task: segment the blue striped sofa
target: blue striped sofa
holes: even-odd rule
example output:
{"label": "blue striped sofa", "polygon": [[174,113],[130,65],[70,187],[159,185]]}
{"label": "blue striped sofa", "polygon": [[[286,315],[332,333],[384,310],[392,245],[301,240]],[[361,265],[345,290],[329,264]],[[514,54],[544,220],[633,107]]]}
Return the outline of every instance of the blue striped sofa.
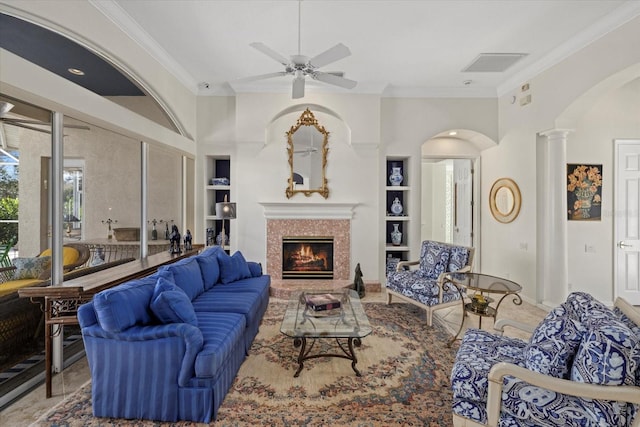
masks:
{"label": "blue striped sofa", "polygon": [[127,282],[96,294],[92,301],[79,307],[78,313],[92,380],[93,416],[168,421],[184,420],[207,423],[215,419],[219,408],[250,348],[268,304],[270,276],[263,275],[259,264],[246,261],[240,251],[229,255],[217,246],[206,249],[201,253],[161,268],[153,275]]}

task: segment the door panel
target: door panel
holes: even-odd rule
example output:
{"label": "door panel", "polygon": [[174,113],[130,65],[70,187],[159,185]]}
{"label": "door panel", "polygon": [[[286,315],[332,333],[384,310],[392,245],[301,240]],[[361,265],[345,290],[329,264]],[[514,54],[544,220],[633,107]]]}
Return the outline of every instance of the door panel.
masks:
{"label": "door panel", "polygon": [[453,243],[466,246],[472,246],[472,218],[473,206],[472,202],[473,186],[473,181],[472,162],[468,159],[462,159],[460,160],[454,160],[454,200],[455,198],[454,213]]}
{"label": "door panel", "polygon": [[615,188],[614,245],[615,262],[614,273],[615,291],[616,295],[624,298],[634,305],[640,305],[640,163],[640,140],[617,140],[615,144],[616,152],[615,177]]}

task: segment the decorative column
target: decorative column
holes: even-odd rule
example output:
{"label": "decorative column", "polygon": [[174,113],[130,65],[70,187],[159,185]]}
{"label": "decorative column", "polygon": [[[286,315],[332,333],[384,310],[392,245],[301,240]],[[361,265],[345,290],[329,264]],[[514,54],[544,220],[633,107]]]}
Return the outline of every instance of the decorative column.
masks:
{"label": "decorative column", "polygon": [[[63,278],[63,261],[62,257],[63,243],[63,232],[62,215],[64,155],[64,136],[63,132],[64,120],[64,115],[60,112],[51,112],[51,144],[52,154],[51,167],[52,171],[51,194],[51,215],[52,235],[50,246],[52,248],[51,277],[51,282],[53,286],[62,286]],[[63,368],[63,326],[59,325],[50,326],[45,324],[45,328],[53,327],[53,339],[50,344],[52,347],[52,365],[46,364],[47,368],[51,365],[54,372],[61,372]],[[51,391],[47,391],[48,398]],[[48,375],[52,375],[49,371]]]}
{"label": "decorative column", "polygon": [[566,192],[566,148],[567,138],[571,130],[565,129],[554,129],[540,133],[544,139],[540,142],[544,144],[542,157],[543,167],[538,169],[542,174],[542,180],[538,180],[539,187],[537,200],[539,206],[538,235],[538,281],[537,285],[539,301],[548,306],[555,307],[564,301],[569,292],[568,273],[567,203]]}

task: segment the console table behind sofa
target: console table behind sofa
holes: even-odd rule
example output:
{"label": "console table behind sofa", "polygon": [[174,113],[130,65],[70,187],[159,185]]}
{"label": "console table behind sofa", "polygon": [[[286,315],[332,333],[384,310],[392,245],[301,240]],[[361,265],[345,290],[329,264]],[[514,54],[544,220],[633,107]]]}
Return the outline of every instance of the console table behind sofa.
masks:
{"label": "console table behind sofa", "polygon": [[55,325],[78,325],[77,310],[80,305],[91,300],[96,293],[124,282],[152,274],[161,266],[173,263],[183,258],[196,254],[199,250],[195,249],[181,254],[158,253],[143,259],[139,259],[91,274],[67,281],[59,286],[29,287],[20,289],[18,293],[21,298],[30,298],[32,302],[38,302],[45,314],[45,362],[46,398],[51,397],[52,393],[51,381],[52,377],[52,337],[59,332],[54,330]]}

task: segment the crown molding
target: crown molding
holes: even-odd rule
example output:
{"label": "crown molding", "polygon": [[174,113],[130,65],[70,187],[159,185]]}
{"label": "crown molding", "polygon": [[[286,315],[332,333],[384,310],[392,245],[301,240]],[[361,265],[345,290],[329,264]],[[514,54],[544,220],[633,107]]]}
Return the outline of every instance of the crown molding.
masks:
{"label": "crown molding", "polygon": [[136,43],[140,46],[165,68],[196,96],[198,93],[197,81],[188,71],[177,62],[134,20],[113,0],[88,0],[89,3],[109,19]]}
{"label": "crown molding", "polygon": [[508,93],[518,87],[523,83],[538,75],[569,57],[593,42],[640,15],[640,1],[634,0],[628,0],[628,1],[591,26],[587,28],[566,42],[558,46],[545,56],[528,67],[517,73],[497,87],[497,95],[500,97]]}

